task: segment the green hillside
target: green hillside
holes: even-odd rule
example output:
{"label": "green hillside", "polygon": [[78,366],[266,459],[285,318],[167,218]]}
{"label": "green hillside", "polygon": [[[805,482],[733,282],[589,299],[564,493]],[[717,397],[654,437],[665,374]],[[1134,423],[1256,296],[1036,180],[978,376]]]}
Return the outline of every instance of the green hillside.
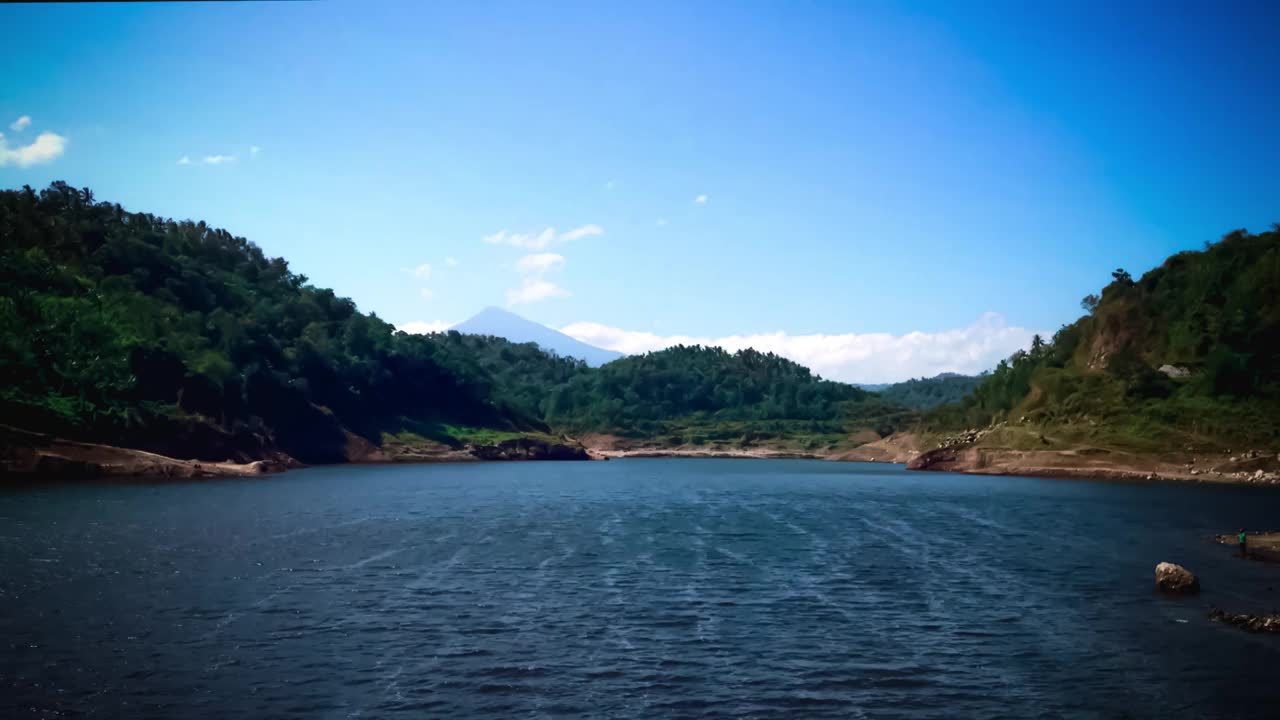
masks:
{"label": "green hillside", "polygon": [[341,462],[351,433],[379,445],[385,437],[504,438],[524,433],[592,430],[638,436],[687,432],[691,440],[803,435],[807,444],[837,442],[850,430],[870,425],[886,433],[914,419],[911,413],[848,385],[820,380],[795,363],[751,351],[733,354],[707,348],[675,348],[590,369],[580,361],[542,352],[537,346],[451,332],[428,336],[406,334],[327,289],[318,288],[249,241],[200,222],[170,220],[95,201],[91,192],[56,183],[47,190],[0,191],[0,424],[199,459],[251,458],[279,449],[305,462]]}
{"label": "green hillside", "polygon": [[887,402],[917,410],[928,410],[945,404],[959,402],[979,385],[983,380],[983,376],[972,376],[949,373],[944,373],[933,377],[913,379],[888,385],[876,391],[881,399]]}
{"label": "green hillside", "polygon": [[1123,270],[1114,271],[1112,284],[1081,302],[1088,314],[1059,330],[1049,342],[1037,338],[1032,348],[1003,362],[962,402],[942,407],[930,415],[925,425],[935,430],[985,426],[1002,421],[1033,424],[1068,438],[1149,450],[1182,446],[1236,447],[1280,444],[1280,232],[1274,229],[1258,234],[1237,230],[1201,250],[1178,253],[1136,281]]}

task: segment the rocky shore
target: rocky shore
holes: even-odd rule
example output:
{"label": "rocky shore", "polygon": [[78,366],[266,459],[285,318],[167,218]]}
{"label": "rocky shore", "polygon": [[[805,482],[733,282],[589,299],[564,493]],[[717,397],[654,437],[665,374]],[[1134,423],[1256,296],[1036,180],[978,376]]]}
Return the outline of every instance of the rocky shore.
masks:
{"label": "rocky shore", "polygon": [[1021,442],[1015,447],[1001,445],[1010,435],[990,429],[972,429],[936,440],[932,448],[907,461],[907,469],[961,473],[1134,481],[1178,481],[1268,485],[1280,486],[1280,456],[1254,449],[1233,454],[1229,451],[1217,453],[1187,450],[1158,453],[1143,453],[1088,446],[1065,446],[1059,441],[1037,434],[1016,438]]}
{"label": "rocky shore", "polygon": [[1233,613],[1215,607],[1210,614],[1210,618],[1223,623],[1237,626],[1250,632],[1261,633],[1280,633],[1280,614],[1263,614]]}
{"label": "rocky shore", "polygon": [[[1176,481],[1280,485],[1280,457],[1256,449],[1233,453],[1139,453],[1095,447],[1001,447],[1009,435],[998,428],[973,429],[942,437],[901,432],[842,451],[807,451],[776,443],[685,445],[662,444],[649,439],[595,433],[576,437],[533,434],[486,444],[451,445],[421,438],[406,443],[392,439],[380,446],[349,432],[342,457],[350,463],[444,463],[488,461],[575,461],[667,457],[755,459],[821,459],[843,462],[876,462],[906,464],[908,470],[982,474],[1135,481]],[[255,476],[303,466],[285,453],[267,451],[252,460],[211,462],[180,459],[153,452],[68,440],[0,425],[0,475],[69,478],[116,477],[199,478]],[[1056,444],[1041,436],[1021,445]]]}
{"label": "rocky shore", "polygon": [[178,459],[140,450],[66,440],[52,436],[5,427],[0,432],[0,475],[15,477],[66,479],[75,480],[100,478],[149,477],[164,479],[186,479],[243,477],[263,475],[302,465],[287,455],[277,453],[268,458],[247,462],[211,462]]}
{"label": "rocky shore", "polygon": [[823,455],[786,450],[763,448],[733,449],[701,448],[657,448],[626,450],[607,450],[591,449],[591,455],[597,459],[642,458],[680,457],[693,458],[752,459],[828,459]]}
{"label": "rocky shore", "polygon": [[[232,460],[214,462],[176,458],[142,450],[75,441],[0,425],[0,478],[75,480],[88,480],[104,478],[145,478],[163,480],[246,477],[264,475],[305,466],[301,462],[281,452],[268,452],[266,458],[243,462]],[[363,464],[399,463],[441,463],[495,461],[584,461],[593,459],[585,447],[572,441],[560,442],[524,437],[514,438],[491,444],[475,444],[455,447],[431,441],[405,445],[390,443],[379,447],[364,439],[348,433],[345,455],[347,462]]]}

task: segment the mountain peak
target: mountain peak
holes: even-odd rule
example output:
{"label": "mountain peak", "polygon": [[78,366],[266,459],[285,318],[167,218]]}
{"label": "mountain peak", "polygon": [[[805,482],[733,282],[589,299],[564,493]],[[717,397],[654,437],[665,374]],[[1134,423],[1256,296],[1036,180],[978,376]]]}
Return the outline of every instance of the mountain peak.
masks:
{"label": "mountain peak", "polygon": [[553,329],[532,321],[506,309],[494,306],[487,306],[468,319],[450,329],[466,334],[490,335],[504,338],[515,343],[534,342],[542,349],[563,356],[581,359],[594,367],[622,357],[621,353],[589,345]]}

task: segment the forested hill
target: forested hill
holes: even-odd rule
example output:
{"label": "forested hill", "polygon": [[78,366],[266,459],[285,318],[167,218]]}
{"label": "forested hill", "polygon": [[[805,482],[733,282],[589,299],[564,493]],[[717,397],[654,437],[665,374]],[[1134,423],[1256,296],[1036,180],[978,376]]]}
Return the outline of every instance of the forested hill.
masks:
{"label": "forested hill", "polygon": [[283,260],[268,258],[255,244],[200,222],[174,221],[94,201],[92,193],[58,183],[38,193],[29,188],[0,194],[0,395],[5,423],[87,439],[110,441],[209,460],[249,456],[275,446],[308,463],[343,460],[345,429],[372,439],[405,416],[508,428],[536,426],[535,420],[499,409],[476,377],[463,375],[440,360],[438,345],[427,338],[402,334],[375,316],[360,313],[352,301],[310,285]]}
{"label": "forested hill", "polygon": [[945,404],[959,402],[983,381],[983,377],[948,373],[943,373],[933,377],[914,379],[887,385],[876,390],[880,398],[887,402],[917,410],[931,409]]}
{"label": "forested hill", "polygon": [[1109,286],[1081,301],[1088,314],[1059,330],[1049,342],[1037,337],[1031,349],[1002,362],[963,402],[941,408],[928,421],[937,428],[979,427],[1002,421],[1033,424],[1063,436],[1146,449],[1191,446],[1241,447],[1245,443],[1280,445],[1280,232],[1275,229],[1258,234],[1237,230],[1199,251],[1180,252],[1136,281],[1124,270],[1116,270]]}
{"label": "forested hill", "polygon": [[807,431],[840,435],[850,422],[874,424],[886,432],[904,423],[910,415],[849,386],[819,380],[802,367],[771,355],[681,347],[592,369],[580,361],[544,353],[533,345],[451,333],[427,336],[406,334],[289,269],[285,260],[269,258],[253,243],[201,222],[175,221],[95,201],[91,192],[56,183],[46,190],[0,191],[0,423],[200,459],[250,458],[278,449],[306,462],[343,461],[351,433],[379,444],[387,433],[452,431],[461,426],[516,432],[571,428],[643,433],[695,425],[730,434],[754,428],[784,433],[802,423]]}
{"label": "forested hill", "polygon": [[914,418],[901,407],[885,402],[872,393],[847,384],[823,380],[803,366],[770,353],[762,353],[749,349],[731,354],[720,348],[677,346],[665,350],[616,360],[593,372],[582,374],[552,392],[544,413],[549,422],[575,428],[623,428],[644,433],[664,433],[673,429],[667,421],[677,418],[737,423],[765,432],[785,427],[788,420],[817,433],[840,434],[845,427],[871,427],[886,435]]}

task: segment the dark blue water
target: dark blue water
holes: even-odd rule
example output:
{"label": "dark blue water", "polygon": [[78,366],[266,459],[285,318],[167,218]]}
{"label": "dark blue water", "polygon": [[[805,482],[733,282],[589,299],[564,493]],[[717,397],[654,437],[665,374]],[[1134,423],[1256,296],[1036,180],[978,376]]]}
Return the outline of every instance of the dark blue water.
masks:
{"label": "dark blue water", "polygon": [[[1280,494],[1247,488],[1119,484],[908,473],[896,467],[796,461],[630,460],[604,463],[321,468],[266,479],[161,485],[77,485],[0,492],[0,717],[209,718],[625,717],[629,718],[1280,717],[1280,637],[1257,636],[1207,621],[1207,608],[1258,609],[1280,606],[1280,566],[1234,559],[1207,536],[1239,527],[1280,525]],[[1206,591],[1197,599],[1173,600],[1152,594],[1152,568],[1161,559],[1181,562],[1199,573]]]}

